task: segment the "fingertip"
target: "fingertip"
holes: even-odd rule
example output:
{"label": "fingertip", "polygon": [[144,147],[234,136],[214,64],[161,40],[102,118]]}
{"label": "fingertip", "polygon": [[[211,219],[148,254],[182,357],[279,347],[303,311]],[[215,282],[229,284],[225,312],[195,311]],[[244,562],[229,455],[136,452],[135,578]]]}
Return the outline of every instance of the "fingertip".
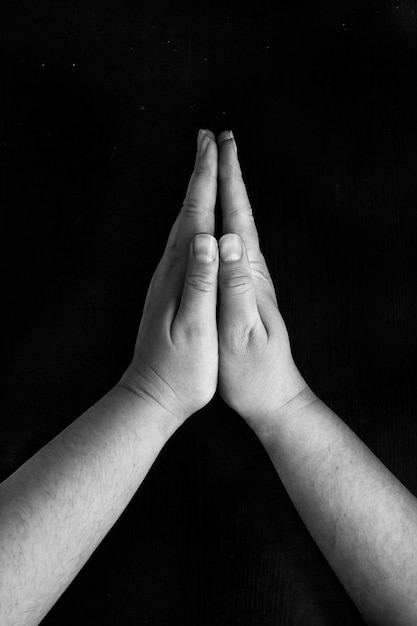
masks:
{"label": "fingertip", "polygon": [[203,232],[195,234],[190,242],[190,250],[189,250],[191,259],[196,258],[197,261],[202,261],[206,263],[212,263],[218,260],[219,253],[217,239],[209,233]]}
{"label": "fingertip", "polygon": [[227,137],[227,138],[223,140],[221,144],[218,144],[219,158],[219,166],[221,166],[222,170],[225,168],[226,176],[229,175],[228,167],[240,167],[239,159],[237,155],[237,151],[236,144],[234,138]]}
{"label": "fingertip", "polygon": [[209,135],[207,135],[210,139],[207,149],[207,151],[215,149],[217,153],[217,145],[215,139]]}
{"label": "fingertip", "polygon": [[231,131],[229,130],[225,130],[218,134],[217,139],[217,143],[219,146],[226,141],[233,138],[233,135],[231,135]]}
{"label": "fingertip", "polygon": [[213,249],[215,253],[215,258],[212,260],[215,260],[216,256],[217,254],[218,256],[218,242],[216,238],[210,233],[205,233],[208,237],[212,246],[212,250]]}
{"label": "fingertip", "polygon": [[227,265],[231,262],[239,262],[248,265],[248,260],[246,247],[244,239],[237,233],[233,232],[223,234],[218,243],[220,260]]}
{"label": "fingertip", "polygon": [[203,129],[208,136],[215,142],[216,140],[216,138],[214,134],[211,130],[207,129]]}
{"label": "fingertip", "polygon": [[197,135],[197,159],[199,155],[200,157],[201,146],[205,138],[208,137],[211,141],[208,143],[212,143],[216,144],[216,139],[214,133],[208,129],[203,128],[199,128]]}

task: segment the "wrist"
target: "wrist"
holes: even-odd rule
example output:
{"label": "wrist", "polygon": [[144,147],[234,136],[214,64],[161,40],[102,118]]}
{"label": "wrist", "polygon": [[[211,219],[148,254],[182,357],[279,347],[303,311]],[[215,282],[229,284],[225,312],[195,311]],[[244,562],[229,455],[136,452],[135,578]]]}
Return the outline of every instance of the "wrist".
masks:
{"label": "wrist", "polygon": [[132,411],[139,419],[143,419],[145,415],[150,419],[153,425],[157,427],[164,439],[168,440],[174,433],[184,422],[188,416],[180,415],[175,414],[135,388],[122,378],[111,390],[111,394],[119,398],[121,403],[129,407],[129,411]]}
{"label": "wrist", "polygon": [[274,411],[276,417],[281,420],[286,419],[304,409],[308,406],[319,400],[318,396],[315,394],[305,381],[303,387],[295,395],[285,402]]}
{"label": "wrist", "polygon": [[157,376],[153,378],[153,374],[145,370],[147,368],[139,369],[133,361],[125,371],[116,385],[131,393],[152,409],[160,410],[180,426],[186,419],[192,415],[187,406],[179,401],[174,389],[167,383]]}
{"label": "wrist", "polygon": [[249,424],[256,434],[261,440],[268,439],[269,435],[274,432],[279,425],[292,417],[309,406],[319,401],[318,397],[300,375],[300,380],[292,393],[289,393],[283,401],[262,414],[257,415],[252,418]]}

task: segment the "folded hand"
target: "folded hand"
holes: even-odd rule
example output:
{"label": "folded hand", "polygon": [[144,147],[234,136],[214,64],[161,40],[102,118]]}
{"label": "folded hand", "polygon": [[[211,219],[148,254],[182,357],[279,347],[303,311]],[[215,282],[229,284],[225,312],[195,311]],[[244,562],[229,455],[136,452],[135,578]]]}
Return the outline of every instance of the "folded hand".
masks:
{"label": "folded hand", "polygon": [[[203,407],[211,400],[219,382],[219,392],[227,404],[253,425],[264,416],[277,412],[308,389],[293,360],[286,326],[279,311],[274,285],[259,245],[259,238],[237,155],[236,143],[227,130],[217,137],[218,153],[213,132],[199,132],[199,144],[209,144],[204,154],[197,157],[182,209],[171,231],[163,257],[152,279],[147,296],[132,363],[121,381],[140,395],[164,407],[182,420]],[[216,255],[212,262],[202,263],[192,255],[192,244],[197,233],[207,233],[213,244]],[[219,241],[220,259],[214,237],[214,213],[218,177],[224,234]],[[242,248],[242,257],[226,260],[227,251],[236,253],[239,242]],[[220,299],[218,324],[216,324],[216,303],[218,286]]]}
{"label": "folded hand", "polygon": [[[163,256],[152,278],[146,299],[136,342],[133,360],[118,385],[129,388],[142,398],[170,412],[180,423],[207,404],[215,394],[218,378],[218,337],[216,319],[217,285],[219,260],[217,242],[214,236],[214,213],[217,190],[217,177],[218,159],[215,138],[212,133],[199,131],[198,147],[194,170],[192,174],[182,208],[171,230]],[[208,240],[215,255],[211,262],[203,262],[193,252],[193,246],[202,240]]]}

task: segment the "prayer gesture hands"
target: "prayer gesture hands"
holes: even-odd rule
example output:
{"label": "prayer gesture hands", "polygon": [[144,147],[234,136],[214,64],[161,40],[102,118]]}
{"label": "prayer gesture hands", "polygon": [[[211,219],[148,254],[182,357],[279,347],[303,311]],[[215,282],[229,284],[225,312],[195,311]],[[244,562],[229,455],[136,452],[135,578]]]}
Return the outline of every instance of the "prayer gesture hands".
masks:
{"label": "prayer gesture hands", "polygon": [[[171,230],[164,253],[151,281],[147,295],[132,362],[119,383],[152,404],[157,404],[181,422],[210,402],[217,388],[225,402],[252,425],[263,417],[280,410],[309,390],[293,361],[287,330],[278,308],[274,286],[259,244],[258,234],[239,163],[235,140],[227,130],[219,134],[216,141],[212,132],[200,130],[195,164],[182,208]],[[214,237],[215,219],[214,213],[218,185],[219,189],[224,234],[218,244]],[[215,318],[218,287],[220,299],[218,324]],[[239,243],[243,253],[239,257]]]}

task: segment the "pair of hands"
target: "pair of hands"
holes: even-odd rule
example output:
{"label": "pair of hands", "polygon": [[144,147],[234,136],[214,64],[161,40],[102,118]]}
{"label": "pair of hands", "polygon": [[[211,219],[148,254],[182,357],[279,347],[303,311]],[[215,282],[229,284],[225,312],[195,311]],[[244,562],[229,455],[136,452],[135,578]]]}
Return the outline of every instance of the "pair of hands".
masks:
{"label": "pair of hands", "polygon": [[[301,395],[307,387],[292,358],[287,329],[278,308],[275,289],[259,244],[259,238],[237,155],[236,142],[229,131],[221,132],[216,139],[211,131],[199,130],[196,161],[182,208],[171,230],[163,256],[152,278],[147,294],[132,361],[119,383],[153,405],[157,405],[175,416],[180,423],[210,402],[217,389],[226,403],[252,425],[263,416],[275,414]],[[215,206],[218,187],[222,212],[223,232],[218,244],[213,235],[215,226]],[[212,247],[214,258],[206,261],[194,253],[195,245],[205,244]],[[241,242],[242,258],[226,261],[226,253],[235,250],[234,244]],[[218,322],[216,322],[217,291],[220,296]]]}

